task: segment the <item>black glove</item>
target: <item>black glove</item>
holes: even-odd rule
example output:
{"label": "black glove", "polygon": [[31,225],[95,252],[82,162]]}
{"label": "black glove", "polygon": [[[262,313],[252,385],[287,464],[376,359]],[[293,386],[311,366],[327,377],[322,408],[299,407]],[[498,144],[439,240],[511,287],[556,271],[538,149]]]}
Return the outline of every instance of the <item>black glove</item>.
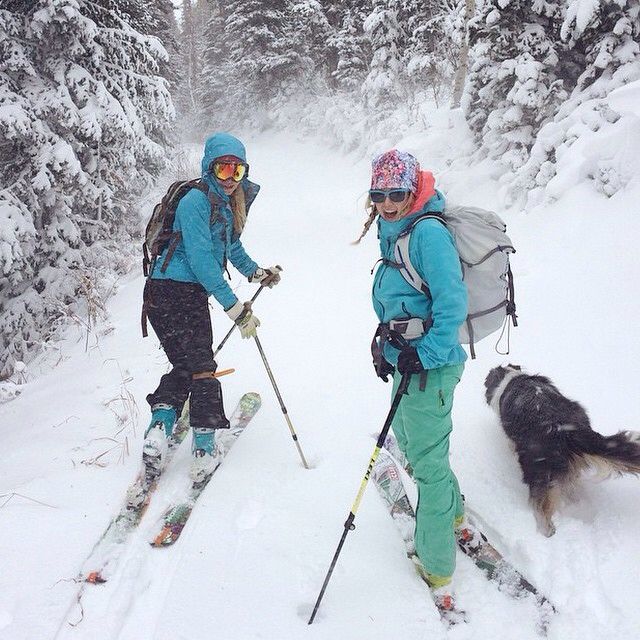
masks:
{"label": "black glove", "polygon": [[416,348],[412,347],[405,347],[400,352],[398,357],[397,366],[398,371],[401,375],[419,373],[423,371],[424,367],[418,355]]}
{"label": "black glove", "polygon": [[388,376],[394,374],[395,368],[383,357],[382,357],[378,366],[374,360],[374,368],[377,376],[385,382],[388,382]]}

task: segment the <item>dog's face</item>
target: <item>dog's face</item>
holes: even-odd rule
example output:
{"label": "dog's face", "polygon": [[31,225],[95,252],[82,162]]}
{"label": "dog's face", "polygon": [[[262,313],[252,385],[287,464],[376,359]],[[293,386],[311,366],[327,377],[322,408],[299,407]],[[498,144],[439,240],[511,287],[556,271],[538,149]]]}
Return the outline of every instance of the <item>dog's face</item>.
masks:
{"label": "dog's face", "polygon": [[490,370],[484,382],[486,390],[485,395],[487,404],[491,404],[495,393],[500,384],[509,373],[522,371],[522,367],[518,365],[510,364],[509,365],[496,367]]}

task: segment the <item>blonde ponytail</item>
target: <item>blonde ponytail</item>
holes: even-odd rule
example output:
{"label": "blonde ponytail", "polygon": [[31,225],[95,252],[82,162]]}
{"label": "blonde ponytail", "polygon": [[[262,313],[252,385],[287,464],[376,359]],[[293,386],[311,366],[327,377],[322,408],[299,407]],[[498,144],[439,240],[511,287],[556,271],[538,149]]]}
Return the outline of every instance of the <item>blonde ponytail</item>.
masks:
{"label": "blonde ponytail", "polygon": [[230,197],[230,202],[233,215],[233,225],[235,233],[239,235],[241,234],[245,225],[247,217],[245,194],[242,185],[239,185]]}

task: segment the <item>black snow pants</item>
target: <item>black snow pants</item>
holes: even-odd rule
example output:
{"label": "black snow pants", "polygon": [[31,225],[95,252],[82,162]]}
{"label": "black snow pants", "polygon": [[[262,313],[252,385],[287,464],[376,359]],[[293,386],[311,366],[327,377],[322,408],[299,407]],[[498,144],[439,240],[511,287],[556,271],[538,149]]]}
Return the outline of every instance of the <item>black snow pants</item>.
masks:
{"label": "black snow pants", "polygon": [[190,423],[192,427],[216,429],[230,427],[225,415],[220,381],[212,377],[198,377],[197,374],[215,371],[217,366],[213,358],[212,342],[213,338],[206,291],[201,285],[170,280],[148,279],[145,286],[144,299],[149,320],[173,368],[169,373],[163,375],[156,391],[147,396],[147,401],[152,407],[157,404],[167,404],[175,407],[179,416],[186,401],[190,395]]}

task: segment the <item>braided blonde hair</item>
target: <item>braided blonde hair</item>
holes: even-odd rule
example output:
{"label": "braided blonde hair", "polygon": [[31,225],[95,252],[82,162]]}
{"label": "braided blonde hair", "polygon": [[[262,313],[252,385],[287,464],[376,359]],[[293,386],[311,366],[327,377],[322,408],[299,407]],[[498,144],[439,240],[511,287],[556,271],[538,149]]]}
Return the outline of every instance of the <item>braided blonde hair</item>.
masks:
{"label": "braided blonde hair", "polygon": [[359,238],[351,243],[353,245],[358,245],[364,237],[368,232],[371,226],[378,216],[379,215],[375,206],[371,200],[369,196],[367,198],[365,209],[368,213],[368,217],[364,225],[363,230]]}

